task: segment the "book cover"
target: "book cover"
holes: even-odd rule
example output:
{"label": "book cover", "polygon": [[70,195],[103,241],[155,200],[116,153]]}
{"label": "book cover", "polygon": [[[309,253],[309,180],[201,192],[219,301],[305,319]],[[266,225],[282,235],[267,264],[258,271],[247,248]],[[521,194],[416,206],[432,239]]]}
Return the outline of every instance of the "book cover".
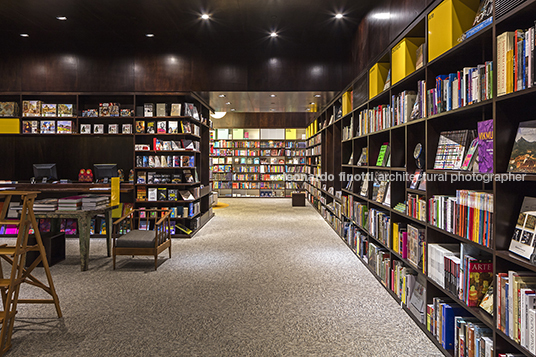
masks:
{"label": "book cover", "polygon": [[152,187],[147,189],[147,200],[150,201],[157,201],[157,189],[156,187]]}
{"label": "book cover", "polygon": [[470,170],[475,160],[476,153],[479,143],[479,142],[478,138],[475,138],[471,143],[468,150],[460,169],[463,170]]}
{"label": "book cover", "polygon": [[109,124],[108,127],[108,134],[118,134],[118,124]]}
{"label": "book cover", "polygon": [[536,257],[534,253],[534,247],[536,244],[535,234],[536,220],[536,198],[530,197],[525,197],[523,201],[510,244],[509,249],[512,252],[532,261],[536,261]]}
{"label": "book cover", "polygon": [[531,121],[521,122],[519,125],[514,144],[513,146],[507,171],[509,172],[522,173],[536,173],[536,120]]}
{"label": "book cover", "polygon": [[42,116],[49,117],[53,117],[57,116],[57,109],[56,104],[42,104],[42,111],[41,109]]}
{"label": "book cover", "polygon": [[91,134],[91,124],[80,124],[80,133],[83,134]]}
{"label": "book cover", "polygon": [[493,173],[493,161],[494,157],[493,150],[493,120],[487,120],[477,123],[478,131],[478,167],[480,173]]}
{"label": "book cover", "polygon": [[167,122],[165,121],[158,121],[157,124],[157,132],[160,133],[167,133]]}
{"label": "book cover", "polygon": [[22,124],[22,133],[27,134],[32,133],[32,121],[23,121]]}
{"label": "book cover", "polygon": [[136,133],[145,133],[145,121],[141,120],[142,121],[136,121]]}
{"label": "book cover", "polygon": [[41,122],[41,126],[40,131],[42,134],[55,134],[56,132],[56,121],[42,120]]}
{"label": "book cover", "polygon": [[171,106],[171,116],[181,116],[181,104],[179,103],[172,103]]}
{"label": "book cover", "polygon": [[478,306],[489,288],[493,281],[493,265],[491,261],[473,260],[468,263],[469,284],[467,306]]}
{"label": "book cover", "polygon": [[40,101],[23,101],[23,111],[22,109],[23,116],[34,117],[41,116],[41,106],[42,102]]}
{"label": "book cover", "polygon": [[154,115],[154,104],[152,103],[145,103],[143,107],[144,109],[144,117],[153,117]]}
{"label": "book cover", "polygon": [[157,103],[156,106],[156,112],[158,117],[165,117],[166,115],[167,110],[166,109],[166,103]]}
{"label": "book cover", "polygon": [[156,125],[154,121],[151,121],[146,123],[146,133],[153,134],[157,133],[156,132]]}
{"label": "book cover", "polygon": [[385,166],[387,161],[387,158],[389,154],[389,143],[385,143],[381,146],[376,164],[376,166]]}
{"label": "book cover", "polygon": [[58,104],[57,109],[57,116],[60,117],[72,117],[73,115],[73,104]]}
{"label": "book cover", "polygon": [[93,133],[96,134],[103,134],[104,132],[104,124],[94,124],[93,129]]}
{"label": "book cover", "polygon": [[168,133],[176,134],[179,133],[178,126],[178,122],[176,121],[169,121],[168,124]]}
{"label": "book cover", "polygon": [[125,134],[131,134],[132,132],[132,124],[122,124],[122,133]]}
{"label": "book cover", "polygon": [[67,121],[63,120],[58,120],[57,123],[57,133],[60,134],[71,134],[72,132],[72,121],[68,120]]}

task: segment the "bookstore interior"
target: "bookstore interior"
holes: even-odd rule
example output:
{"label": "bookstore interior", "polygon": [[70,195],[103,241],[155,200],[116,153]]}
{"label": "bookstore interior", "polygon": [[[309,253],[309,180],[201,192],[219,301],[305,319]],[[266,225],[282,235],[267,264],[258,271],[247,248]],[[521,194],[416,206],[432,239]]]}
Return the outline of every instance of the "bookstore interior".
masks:
{"label": "bookstore interior", "polygon": [[[536,107],[535,0],[390,0],[358,2],[316,0],[261,3],[253,0],[223,1],[165,1],[149,8],[122,0],[111,6],[102,1],[74,8],[65,0],[46,5],[26,0],[0,5],[5,52],[0,61],[0,234],[4,276],[0,281],[2,296],[0,356],[25,341],[17,337],[18,303],[34,303],[22,312],[29,315],[43,303],[54,304],[61,318],[61,295],[54,286],[55,268],[66,263],[66,239],[76,241],[76,254],[67,268],[87,276],[96,273],[94,255],[89,260],[90,241],[102,241],[107,250],[106,273],[124,274],[127,258],[135,265],[139,255],[149,256],[156,277],[168,262],[181,257],[180,246],[171,255],[171,247],[186,241],[196,244],[227,206],[246,201],[261,207],[275,201],[312,210],[340,237],[356,264],[361,264],[376,281],[374,289],[383,289],[444,356],[536,356]],[[20,298],[28,284],[46,291],[50,300]]]}

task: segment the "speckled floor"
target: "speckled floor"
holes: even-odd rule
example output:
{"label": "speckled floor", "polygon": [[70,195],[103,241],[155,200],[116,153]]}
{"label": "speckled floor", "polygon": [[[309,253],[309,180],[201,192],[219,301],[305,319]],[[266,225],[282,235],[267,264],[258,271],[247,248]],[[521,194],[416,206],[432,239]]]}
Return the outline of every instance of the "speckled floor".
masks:
{"label": "speckled floor", "polygon": [[[112,271],[111,258],[106,257],[104,239],[91,240],[90,270],[82,273],[79,268],[78,241],[70,238],[67,243],[67,259],[51,268],[64,316],[58,320],[52,305],[19,305],[12,347],[6,356],[357,356],[443,356],[439,351],[372,276],[312,207],[292,207],[289,199],[244,199],[222,199],[229,207],[216,210],[216,216],[191,240],[173,240],[173,259],[163,258],[157,272],[153,271],[153,261],[149,258],[118,257],[118,270]],[[23,296],[40,296],[40,292],[23,285]]]}

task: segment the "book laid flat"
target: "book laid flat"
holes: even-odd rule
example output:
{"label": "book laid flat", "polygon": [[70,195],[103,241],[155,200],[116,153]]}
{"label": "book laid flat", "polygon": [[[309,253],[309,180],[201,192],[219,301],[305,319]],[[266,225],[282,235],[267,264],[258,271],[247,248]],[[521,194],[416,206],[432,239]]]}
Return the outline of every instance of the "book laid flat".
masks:
{"label": "book laid flat", "polygon": [[434,165],[434,169],[439,170],[460,170],[463,163],[464,156],[469,142],[473,140],[474,134],[473,130],[459,130],[455,131],[447,131],[441,132],[438,143]]}

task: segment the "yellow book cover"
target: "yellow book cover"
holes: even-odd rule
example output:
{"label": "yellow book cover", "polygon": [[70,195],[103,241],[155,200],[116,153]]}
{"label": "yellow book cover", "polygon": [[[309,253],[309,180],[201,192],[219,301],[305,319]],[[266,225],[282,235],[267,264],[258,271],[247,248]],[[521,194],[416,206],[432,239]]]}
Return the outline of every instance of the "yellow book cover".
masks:
{"label": "yellow book cover", "polygon": [[512,48],[511,50],[507,51],[506,73],[506,93],[512,93],[513,91],[513,70],[514,72],[513,63],[514,52]]}
{"label": "yellow book cover", "polygon": [[399,245],[399,227],[398,223],[393,223],[393,237],[392,248],[397,254],[399,251],[398,247]]}
{"label": "yellow book cover", "polygon": [[119,205],[120,201],[120,181],[119,177],[112,177],[111,180],[111,190],[110,205],[113,206]]}

